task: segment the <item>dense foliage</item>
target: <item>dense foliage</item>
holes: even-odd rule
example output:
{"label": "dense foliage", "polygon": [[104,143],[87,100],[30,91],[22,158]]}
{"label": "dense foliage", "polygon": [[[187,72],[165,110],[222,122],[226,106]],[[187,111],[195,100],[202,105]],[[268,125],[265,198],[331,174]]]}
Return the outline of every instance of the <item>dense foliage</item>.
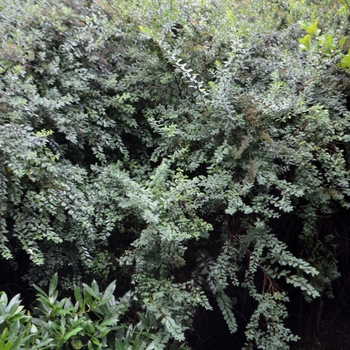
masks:
{"label": "dense foliage", "polygon": [[[319,326],[323,301],[333,296],[332,282],[340,276],[338,262],[350,253],[344,246],[349,231],[344,220],[349,210],[350,120],[349,116],[350,70],[349,8],[347,1],[255,1],[197,0],[149,1],[1,0],[0,95],[0,241],[3,288],[26,294],[24,284],[46,287],[55,273],[59,274],[62,293],[74,293],[76,305],[67,296],[57,301],[57,277],[53,277],[48,295],[38,286],[37,312],[33,319],[20,310],[18,295],[9,304],[6,292],[0,297],[0,349],[9,349],[19,333],[25,348],[154,349],[172,349],[187,348],[196,315],[201,310],[219,309],[229,331],[240,334],[240,346],[245,349],[288,349],[290,342],[299,339],[285,323],[288,313],[288,302],[317,300],[315,327]],[[99,292],[97,285],[108,288],[104,294]],[[114,278],[119,287],[114,293]]]}

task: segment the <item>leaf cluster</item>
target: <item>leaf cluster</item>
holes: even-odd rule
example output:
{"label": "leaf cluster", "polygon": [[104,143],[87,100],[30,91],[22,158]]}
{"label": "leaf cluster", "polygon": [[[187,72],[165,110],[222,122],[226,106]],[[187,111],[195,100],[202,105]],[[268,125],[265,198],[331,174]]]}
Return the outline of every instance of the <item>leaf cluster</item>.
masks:
{"label": "leaf cluster", "polygon": [[[332,281],[338,277],[334,230],[323,230],[325,221],[349,210],[350,123],[348,105],[350,95],[348,69],[346,4],[310,2],[310,7],[303,1],[244,2],[220,1],[159,1],[156,7],[152,1],[75,1],[27,0],[23,2],[4,0],[1,5],[0,90],[0,251],[3,264],[18,272],[19,278],[38,285],[38,305],[33,317],[21,312],[18,295],[10,303],[2,293],[3,315],[2,339],[4,347],[23,342],[26,346],[127,349],[180,348],[185,341],[185,331],[190,330],[197,309],[218,307],[231,333],[242,330],[236,316],[244,313],[245,348],[285,349],[296,338],[286,326],[288,291],[297,290],[310,300],[331,291]],[[63,290],[74,290],[75,303],[68,298],[58,299],[57,276],[51,282],[48,295],[42,289],[56,271],[60,272]],[[117,277],[121,284],[120,299],[114,297],[114,283],[108,283]],[[23,272],[18,252],[24,252],[26,268]],[[109,286],[100,293],[98,285]],[[246,297],[239,299],[243,289]]]}

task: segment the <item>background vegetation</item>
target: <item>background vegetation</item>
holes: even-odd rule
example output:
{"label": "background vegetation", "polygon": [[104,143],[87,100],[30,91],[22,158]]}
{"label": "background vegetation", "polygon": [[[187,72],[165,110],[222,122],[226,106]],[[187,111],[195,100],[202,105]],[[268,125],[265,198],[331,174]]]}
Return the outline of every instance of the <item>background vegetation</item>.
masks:
{"label": "background vegetation", "polygon": [[348,1],[314,0],[237,1],[222,0],[160,1],[0,0],[0,213],[1,293],[0,300],[0,349],[211,349],[317,349],[328,348],[322,337],[324,323],[331,324],[349,308],[349,260],[350,70],[349,5]]}

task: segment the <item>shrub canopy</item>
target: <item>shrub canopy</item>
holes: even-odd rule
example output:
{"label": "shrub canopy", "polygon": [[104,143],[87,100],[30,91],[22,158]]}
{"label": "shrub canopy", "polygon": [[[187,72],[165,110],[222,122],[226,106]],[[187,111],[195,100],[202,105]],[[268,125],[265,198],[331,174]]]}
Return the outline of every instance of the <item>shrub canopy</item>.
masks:
{"label": "shrub canopy", "polygon": [[[349,81],[350,55],[348,34],[350,10],[346,1],[259,1],[198,0],[148,1],[1,0],[0,45],[0,195],[1,201],[0,252],[4,271],[28,282],[44,286],[58,270],[62,289],[72,290],[95,279],[104,287],[116,277],[120,286],[117,290],[126,306],[121,309],[129,329],[145,334],[144,345],[147,349],[178,348],[185,343],[185,331],[191,327],[196,309],[219,308],[230,332],[245,332],[244,349],[286,349],[295,336],[284,323],[290,293],[300,299],[300,292],[307,300],[332,294],[331,282],[338,277],[339,244],[346,239],[347,229],[334,223],[349,213]],[[80,326],[67,339],[92,346],[92,335]],[[127,344],[141,350],[141,344],[130,338]],[[244,314],[244,322],[235,319]]]}

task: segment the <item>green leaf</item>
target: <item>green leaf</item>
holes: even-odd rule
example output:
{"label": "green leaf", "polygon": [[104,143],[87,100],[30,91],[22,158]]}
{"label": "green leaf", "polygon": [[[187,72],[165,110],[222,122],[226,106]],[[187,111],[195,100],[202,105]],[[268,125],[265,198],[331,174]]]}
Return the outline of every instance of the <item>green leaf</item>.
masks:
{"label": "green leaf", "polygon": [[321,31],[317,29],[318,23],[318,19],[316,19],[312,24],[305,28],[310,35],[313,35],[318,36],[320,32]]}
{"label": "green leaf", "polygon": [[34,284],[33,287],[38,291],[40,295],[44,296],[45,298],[48,297],[48,296],[45,291],[38,286]]}
{"label": "green leaf", "polygon": [[91,338],[92,343],[95,345],[100,345],[100,343],[99,339],[95,338]]}
{"label": "green leaf", "polygon": [[1,346],[0,349],[3,350],[12,350],[12,345],[14,345],[10,342],[7,342],[7,343],[3,345],[1,343],[0,346]]}
{"label": "green leaf", "polygon": [[8,298],[6,293],[2,291],[0,293],[0,311],[1,313],[5,313],[5,307],[7,306],[8,302]]}
{"label": "green leaf", "polygon": [[84,285],[84,291],[88,294],[93,297],[97,300],[100,300],[100,296],[89,286],[88,285]]}
{"label": "green leaf", "polygon": [[306,50],[310,50],[310,48],[311,36],[308,34],[303,37],[304,38],[299,38],[298,40],[300,44],[301,49]]}
{"label": "green leaf", "polygon": [[113,325],[114,327],[117,323],[118,324],[120,316],[116,315],[113,316],[104,320],[100,325],[100,327],[105,327]]}
{"label": "green leaf", "polygon": [[100,305],[104,304],[108,302],[112,299],[114,291],[116,287],[116,281],[112,281],[106,289],[101,299],[101,302],[98,304]]}
{"label": "green leaf", "polygon": [[75,286],[74,289],[74,295],[77,302],[79,302],[80,306],[80,308],[83,304],[83,298],[79,287]]}
{"label": "green leaf", "polygon": [[9,332],[8,327],[4,328],[4,329],[0,337],[1,340],[4,341],[7,339]]}
{"label": "green leaf", "polygon": [[343,57],[340,62],[341,68],[345,69],[349,69],[350,67],[350,54],[348,54],[344,56]]}
{"label": "green leaf", "polygon": [[63,339],[64,341],[68,341],[70,338],[78,333],[84,329],[82,327],[78,327],[76,328],[75,328],[71,330],[67,333],[64,335]]}
{"label": "green leaf", "polygon": [[117,339],[115,341],[115,346],[117,350],[126,350],[126,347],[125,349],[124,344],[121,340]]}
{"label": "green leaf", "polygon": [[329,35],[325,35],[324,40],[324,46],[328,48],[330,50],[332,50],[334,48],[333,45],[333,37]]}
{"label": "green leaf", "polygon": [[71,342],[72,347],[75,349],[80,349],[84,346],[83,345],[81,340],[74,340],[74,338]]}
{"label": "green leaf", "polygon": [[348,38],[349,37],[344,37],[340,39],[338,45],[340,50],[341,50],[343,49],[344,45],[346,42]]}
{"label": "green leaf", "polygon": [[59,274],[55,273],[50,282],[49,289],[49,296],[53,296],[53,295],[56,290],[58,282],[58,275]]}
{"label": "green leaf", "polygon": [[9,316],[10,317],[12,316],[19,311],[20,305],[20,295],[18,294],[11,299],[9,303],[6,307],[5,311]]}
{"label": "green leaf", "polygon": [[9,330],[8,339],[13,343],[15,342],[19,334],[20,330],[20,323],[19,321],[15,321],[10,325]]}
{"label": "green leaf", "polygon": [[48,338],[38,343],[40,344],[32,345],[33,346],[29,349],[33,350],[46,349],[52,349],[49,346],[53,344],[54,339],[50,338]]}

